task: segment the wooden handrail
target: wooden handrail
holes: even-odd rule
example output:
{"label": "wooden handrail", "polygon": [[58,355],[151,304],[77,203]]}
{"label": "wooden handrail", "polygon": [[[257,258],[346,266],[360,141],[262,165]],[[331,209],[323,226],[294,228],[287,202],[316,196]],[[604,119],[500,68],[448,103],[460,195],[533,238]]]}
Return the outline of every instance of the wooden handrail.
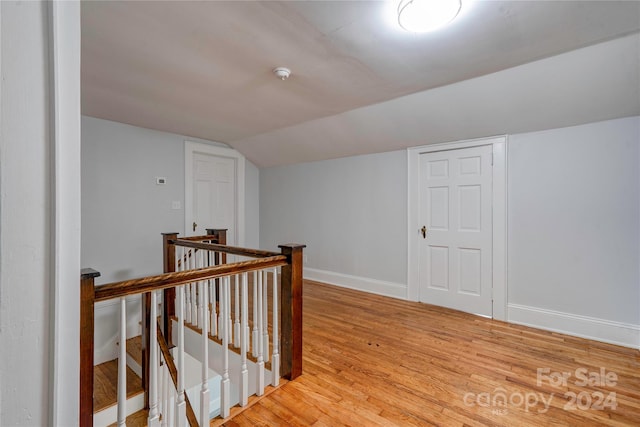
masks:
{"label": "wooden handrail", "polygon": [[280,253],[276,252],[238,247],[229,246],[211,243],[207,243],[194,241],[183,238],[179,238],[170,242],[178,246],[189,247],[226,253],[228,254],[245,256],[259,258],[270,257],[280,255]]}
{"label": "wooden handrail", "polygon": [[[177,369],[173,360],[161,329],[160,323],[158,323],[157,336],[158,343],[162,353],[175,388],[177,391],[178,384],[177,373]],[[186,415],[190,426],[194,427],[198,427],[198,423],[197,418],[190,403],[188,396],[185,389],[184,394],[186,406]]]}
{"label": "wooden handrail", "polygon": [[180,240],[194,241],[197,242],[210,242],[214,241],[217,242],[218,240],[217,236],[213,235],[204,235],[200,236],[188,236],[180,237]]}
{"label": "wooden handrail", "polygon": [[[302,255],[305,245],[293,244],[280,245],[281,253],[226,246],[226,229],[207,229],[207,235],[194,238],[178,239],[178,233],[163,233],[164,274],[95,286],[94,279],[101,274],[89,269],[83,270],[81,275],[80,324],[80,405],[79,424],[83,426],[93,426],[93,371],[95,303],[130,295],[143,294],[143,381],[146,395],[148,391],[146,370],[149,364],[148,356],[150,320],[148,311],[150,291],[164,290],[163,327],[158,328],[160,346],[169,366],[173,364],[172,379],[176,384],[175,366],[167,355],[171,346],[171,317],[174,313],[175,287],[190,283],[224,277],[235,274],[277,267],[281,267],[280,327],[280,375],[291,380],[302,374]],[[213,266],[198,269],[175,272],[176,245],[215,252]],[[226,264],[226,254],[247,256],[255,259],[230,264]],[[197,419],[187,399],[187,415],[190,425],[197,425]],[[201,243],[216,238],[218,243]],[[164,335],[159,333],[164,329]]]}
{"label": "wooden handrail", "polygon": [[274,267],[283,266],[287,264],[287,257],[284,255],[271,256],[271,257],[239,262],[230,264],[224,264],[200,269],[169,273],[130,280],[110,283],[95,288],[95,301],[97,302],[125,296],[139,294],[174,287],[193,282],[223,277],[228,275]]}

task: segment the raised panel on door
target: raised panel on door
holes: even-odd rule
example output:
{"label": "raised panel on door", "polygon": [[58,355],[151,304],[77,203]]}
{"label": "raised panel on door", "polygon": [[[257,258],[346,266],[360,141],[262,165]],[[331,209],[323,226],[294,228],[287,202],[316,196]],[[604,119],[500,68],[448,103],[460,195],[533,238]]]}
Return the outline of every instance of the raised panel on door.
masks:
{"label": "raised panel on door", "polygon": [[449,187],[430,187],[428,190],[429,205],[427,227],[431,230],[447,231],[449,228]]}
{"label": "raised panel on door", "polygon": [[211,182],[208,180],[196,180],[195,183],[194,195],[195,215],[196,223],[200,222],[203,226],[202,219],[212,217],[212,211],[211,213],[212,203],[211,199],[213,192]]}
{"label": "raised panel on door", "polygon": [[234,159],[217,159],[214,167],[216,192],[217,198],[215,207],[214,216],[218,222],[226,227],[232,226],[235,215],[235,200]]}
{"label": "raised panel on door", "polygon": [[481,280],[482,276],[481,265],[481,249],[471,248],[458,248],[458,263],[459,291],[461,292],[479,296],[481,295]]}
{"label": "raised panel on door", "polygon": [[428,269],[429,273],[427,286],[432,289],[445,290],[449,289],[449,247],[429,246],[428,249]]}
{"label": "raised panel on door", "polygon": [[458,201],[458,220],[457,222],[459,231],[476,232],[481,232],[482,213],[481,206],[482,198],[480,185],[461,185],[457,187]]}
{"label": "raised panel on door", "polygon": [[491,316],[492,311],[491,300],[492,231],[491,216],[492,174],[491,166],[492,146],[481,146],[470,148],[421,154],[420,167],[420,226],[426,226],[426,238],[420,237],[420,301],[487,316]]}

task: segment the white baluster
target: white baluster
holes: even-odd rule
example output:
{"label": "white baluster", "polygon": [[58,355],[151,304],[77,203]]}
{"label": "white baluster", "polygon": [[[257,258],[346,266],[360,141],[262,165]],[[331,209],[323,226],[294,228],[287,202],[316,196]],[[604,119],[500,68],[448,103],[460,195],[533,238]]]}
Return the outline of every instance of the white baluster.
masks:
{"label": "white baluster", "polygon": [[[207,301],[204,299],[204,295],[202,287],[205,282],[200,282],[195,284],[197,295],[198,304],[197,302],[198,313],[197,318],[198,325],[202,330],[204,321],[207,317],[203,317],[205,312],[202,306],[206,305]],[[197,255],[196,262],[196,268],[199,269],[203,268],[205,266],[204,257],[205,254],[203,250],[199,250],[196,254]]]}
{"label": "white baluster", "polygon": [[162,358],[162,354],[161,350],[158,354],[158,364],[159,362],[158,369],[158,410],[160,418],[159,426],[163,425],[162,424],[162,419],[165,410],[163,406],[164,405],[163,374],[162,363],[163,365]]}
{"label": "white baluster", "polygon": [[[257,341],[258,353],[257,360],[256,385],[257,387],[256,394],[261,397],[264,393],[265,381],[264,365],[263,346],[263,335],[259,332]],[[263,299],[263,276],[262,272],[259,272],[258,276],[258,281],[256,285],[258,294],[255,303],[258,307],[257,319],[258,325],[258,332],[263,330],[263,324],[262,303]]]}
{"label": "white baluster", "polygon": [[177,378],[178,387],[177,388],[176,411],[176,426],[183,427],[186,425],[186,410],[184,372],[184,323],[185,309],[184,302],[185,292],[184,285],[182,285],[177,287],[177,298],[178,302],[177,306],[178,324],[178,346],[177,351],[178,355]]}
{"label": "white baluster", "polygon": [[[190,283],[191,293],[191,323],[195,326],[199,327],[198,320],[198,312],[197,289],[197,283]],[[193,252],[191,258],[190,269],[197,269],[196,257],[197,252]]]}
{"label": "white baluster", "polygon": [[150,293],[150,313],[149,354],[149,406],[148,427],[155,427],[159,426],[158,395],[158,353],[157,330],[157,294],[155,290]]}
{"label": "white baluster", "polygon": [[250,347],[250,341],[251,332],[249,324],[249,307],[248,303],[249,299],[249,291],[248,272],[244,272],[242,275],[242,282],[246,289],[246,294],[247,302],[246,306],[243,306],[242,310],[246,317],[246,321],[244,324],[245,334],[244,336],[246,352],[248,352]]}
{"label": "white baluster", "polygon": [[254,270],[253,275],[253,297],[252,301],[253,305],[252,321],[253,319],[252,336],[252,353],[253,357],[258,358],[258,337],[259,333],[258,326],[258,295],[257,291],[258,287],[258,272]]}
{"label": "white baluster", "polygon": [[[202,383],[200,409],[201,409],[200,418],[200,425],[205,426],[209,424],[209,417],[210,407],[208,382],[209,366],[208,346],[209,342],[208,335],[208,322],[203,320],[202,325]],[[208,301],[208,284],[201,280],[200,284],[201,302],[202,319],[208,319],[209,315],[208,310],[208,304],[205,302]]]}
{"label": "white baluster", "polygon": [[241,276],[241,284],[242,288],[241,295],[242,300],[241,307],[241,361],[240,384],[240,406],[246,406],[248,402],[249,388],[248,378],[247,357],[248,331],[249,333],[248,320],[248,295],[247,274],[243,273]]}
{"label": "white baluster", "polygon": [[225,303],[223,296],[224,278],[218,279],[219,291],[218,324],[218,330],[217,337],[222,340],[224,336],[225,321],[224,317],[225,315],[225,311],[223,307]]}
{"label": "white baluster", "polygon": [[210,291],[211,309],[210,313],[211,321],[211,336],[218,336],[217,308],[216,299],[216,286],[215,279],[209,280],[211,292]]}
{"label": "white baluster", "polygon": [[228,417],[230,412],[230,389],[229,366],[229,315],[227,314],[230,309],[230,284],[229,277],[227,276],[221,280],[221,298],[223,317],[223,324],[220,325],[223,332],[223,344],[222,348],[223,356],[223,376],[221,382],[221,399],[220,414],[222,418]]}
{"label": "white baluster", "polygon": [[120,316],[119,335],[120,342],[118,364],[118,372],[117,409],[118,419],[117,417],[118,426],[126,426],[126,402],[127,398],[126,385],[127,366],[126,365],[126,301],[125,297],[120,297]]}
{"label": "white baluster", "polygon": [[[191,317],[191,307],[192,303],[191,298],[191,288],[192,284],[187,284],[185,290],[185,323],[192,323],[193,321]],[[184,265],[183,271],[190,269],[191,256],[192,250],[188,250],[183,261],[183,267]]]}
{"label": "white baluster", "polygon": [[266,270],[264,270],[259,273],[262,274],[264,278],[263,285],[263,322],[262,326],[263,326],[262,332],[263,336],[262,340],[263,344],[263,357],[265,363],[269,361],[269,345],[268,322],[268,275]]}
{"label": "white baluster", "polygon": [[166,418],[168,427],[173,427],[176,425],[175,408],[175,404],[177,400],[177,395],[176,390],[173,383],[167,367],[168,389]]}
{"label": "white baluster", "polygon": [[228,279],[229,283],[229,287],[227,296],[229,303],[227,314],[228,318],[227,329],[228,327],[228,334],[229,344],[233,344],[234,340],[233,339],[233,333],[232,308],[231,301],[232,289],[231,278],[229,275]]}
{"label": "white baluster", "polygon": [[[216,309],[215,286],[215,280],[208,280],[209,294],[209,317],[209,333],[213,336],[215,336],[217,332],[216,317]],[[211,268],[214,264],[214,251],[207,251],[207,266]]]}
{"label": "white baluster", "polygon": [[273,345],[272,368],[272,385],[275,387],[279,385],[280,371],[279,339],[279,326],[278,324],[279,318],[278,280],[278,268],[273,268],[273,289],[272,312],[273,317],[272,322]]}
{"label": "white baluster", "polygon": [[161,397],[162,406],[161,410],[162,418],[161,423],[162,427],[167,427],[168,425],[170,407],[169,400],[169,390],[168,379],[169,375],[167,362],[161,353],[161,361],[162,367],[161,372],[161,376],[162,398]]}
{"label": "white baluster", "polygon": [[[204,282],[208,289],[208,296],[206,300],[205,299],[205,304],[207,304],[208,308],[209,317],[207,319],[209,333],[214,333],[213,317],[212,313],[213,311],[211,298],[212,294],[213,296],[212,283],[211,279]],[[205,264],[207,268],[212,266],[211,259],[211,252],[207,250],[205,253]]]}
{"label": "white baluster", "polygon": [[239,275],[234,276],[235,292],[234,307],[234,319],[235,317],[234,325],[234,329],[233,342],[235,348],[241,348],[240,325],[240,290]]}
{"label": "white baluster", "polygon": [[[178,273],[178,271],[183,271],[183,267],[184,251],[184,247],[177,247],[176,250],[176,258],[175,269]],[[176,290],[174,300],[174,307],[177,307],[178,304],[177,289]],[[169,337],[166,338],[169,339]]]}

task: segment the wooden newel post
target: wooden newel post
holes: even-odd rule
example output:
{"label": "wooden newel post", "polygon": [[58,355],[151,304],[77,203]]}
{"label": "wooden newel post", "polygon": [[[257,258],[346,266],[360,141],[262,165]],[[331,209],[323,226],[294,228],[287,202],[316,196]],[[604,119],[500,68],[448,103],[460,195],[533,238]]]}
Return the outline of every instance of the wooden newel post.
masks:
{"label": "wooden newel post", "polygon": [[[163,312],[162,316],[163,326],[163,332],[169,348],[170,349],[174,347],[172,340],[171,318],[175,315],[175,288],[168,288],[163,291]],[[172,232],[174,233],[162,233],[163,239],[163,273],[176,272],[175,257],[175,244],[172,242],[177,239],[178,233]]]}
{"label": "wooden newel post", "polygon": [[[227,245],[227,229],[206,229],[207,235],[213,235],[217,237],[217,241],[215,243],[222,245]],[[215,255],[214,265],[226,264],[226,253],[219,254],[221,253],[216,252]],[[215,281],[218,283],[218,280]],[[221,259],[220,257],[221,254]]]}
{"label": "wooden newel post", "polygon": [[94,358],[94,315],[95,293],[94,281],[96,277],[100,277],[100,273],[92,269],[81,269],[80,294],[80,376],[79,399],[79,425],[82,427],[93,427],[93,394],[94,382],[93,378]]}
{"label": "wooden newel post", "polygon": [[206,229],[207,235],[213,235],[217,237],[217,243],[221,245],[226,245],[226,239],[227,229]]}
{"label": "wooden newel post", "polygon": [[287,256],[287,265],[281,267],[281,298],[280,302],[281,324],[281,375],[291,381],[302,374],[302,331],[303,257],[303,249],[307,245],[293,244],[278,245],[283,255]]}

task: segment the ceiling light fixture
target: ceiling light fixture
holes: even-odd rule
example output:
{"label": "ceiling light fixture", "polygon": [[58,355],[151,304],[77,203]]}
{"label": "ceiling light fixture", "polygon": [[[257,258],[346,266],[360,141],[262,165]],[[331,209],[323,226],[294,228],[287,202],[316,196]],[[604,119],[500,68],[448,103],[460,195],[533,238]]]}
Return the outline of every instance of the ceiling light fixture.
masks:
{"label": "ceiling light fixture", "polygon": [[282,80],[284,80],[288,79],[291,73],[291,70],[285,67],[278,67],[273,70],[273,72],[276,76]]}
{"label": "ceiling light fixture", "polygon": [[454,20],[461,10],[461,0],[400,0],[397,11],[399,25],[405,30],[413,32],[426,32],[435,30],[444,26]]}

